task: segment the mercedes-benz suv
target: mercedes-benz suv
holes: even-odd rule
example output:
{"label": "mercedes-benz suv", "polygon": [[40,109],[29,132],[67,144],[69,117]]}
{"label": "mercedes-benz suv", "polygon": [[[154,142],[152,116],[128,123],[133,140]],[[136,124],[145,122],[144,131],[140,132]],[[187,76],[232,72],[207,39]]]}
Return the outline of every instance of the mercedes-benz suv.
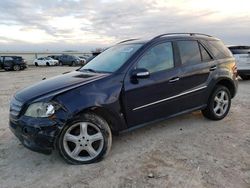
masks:
{"label": "mercedes-benz suv", "polygon": [[161,120],[197,110],[201,110],[205,117],[214,120],[221,120],[228,114],[232,99],[235,95],[237,90],[237,70],[234,59],[231,53],[219,39],[208,35],[200,34],[172,33],[157,36],[149,40],[129,40],[121,42],[109,48],[78,70],[45,80],[16,92],[10,104],[10,127],[13,132],[28,149],[50,154],[53,149],[57,149],[61,155],[69,164],[84,164],[98,161],[108,154],[112,144],[112,134],[116,134],[125,130],[130,130],[150,123]]}

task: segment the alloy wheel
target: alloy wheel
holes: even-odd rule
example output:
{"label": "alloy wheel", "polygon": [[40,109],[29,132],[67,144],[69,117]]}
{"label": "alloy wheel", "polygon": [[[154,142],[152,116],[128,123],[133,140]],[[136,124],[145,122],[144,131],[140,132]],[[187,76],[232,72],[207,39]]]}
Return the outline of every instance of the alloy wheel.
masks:
{"label": "alloy wheel", "polygon": [[97,156],[99,155],[103,148],[104,144],[104,138],[101,131],[97,126],[92,123],[88,122],[80,122],[73,125],[68,129],[64,135],[63,140],[63,145],[66,152],[70,157],[76,160],[81,161],[88,161],[93,159]]}
{"label": "alloy wheel", "polygon": [[216,115],[220,117],[221,116],[222,116],[227,112],[229,105],[229,98],[228,93],[223,90],[222,90],[218,92],[214,99],[214,105],[213,110]]}

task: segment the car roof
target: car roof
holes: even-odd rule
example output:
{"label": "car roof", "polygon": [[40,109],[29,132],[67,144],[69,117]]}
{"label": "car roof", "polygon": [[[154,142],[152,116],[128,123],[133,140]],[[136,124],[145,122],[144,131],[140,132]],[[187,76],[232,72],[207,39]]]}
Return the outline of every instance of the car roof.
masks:
{"label": "car roof", "polygon": [[167,39],[171,40],[172,39],[184,39],[182,40],[195,39],[212,40],[220,40],[212,36],[204,34],[198,33],[168,33],[166,34],[162,34],[150,39],[129,39],[122,41],[116,44],[146,44],[146,43],[158,40]]}

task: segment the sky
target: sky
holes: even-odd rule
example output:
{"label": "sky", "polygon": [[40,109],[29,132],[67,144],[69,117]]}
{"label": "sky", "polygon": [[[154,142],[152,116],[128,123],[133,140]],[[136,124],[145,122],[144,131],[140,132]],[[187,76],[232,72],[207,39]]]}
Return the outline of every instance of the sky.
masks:
{"label": "sky", "polygon": [[60,0],[0,0],[0,51],[52,51],[71,50],[84,51],[96,48],[106,47],[122,40],[133,38],[148,38],[162,33],[177,32],[198,32],[213,35],[223,40],[225,44],[250,45],[250,0],[139,0]]}

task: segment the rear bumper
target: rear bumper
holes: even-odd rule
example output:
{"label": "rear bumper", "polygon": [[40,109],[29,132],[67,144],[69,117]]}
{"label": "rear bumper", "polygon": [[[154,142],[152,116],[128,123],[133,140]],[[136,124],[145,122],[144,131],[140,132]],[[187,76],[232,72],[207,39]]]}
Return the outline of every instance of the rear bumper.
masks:
{"label": "rear bumper", "polygon": [[21,120],[14,121],[10,119],[9,124],[9,128],[25,147],[33,151],[34,151],[46,154],[50,154],[54,148],[55,147],[54,145],[56,136],[59,132],[58,126],[57,126],[56,122],[47,119],[45,120],[40,120],[42,119],[37,120],[33,118],[33,119],[26,117],[25,117],[20,119]]}

